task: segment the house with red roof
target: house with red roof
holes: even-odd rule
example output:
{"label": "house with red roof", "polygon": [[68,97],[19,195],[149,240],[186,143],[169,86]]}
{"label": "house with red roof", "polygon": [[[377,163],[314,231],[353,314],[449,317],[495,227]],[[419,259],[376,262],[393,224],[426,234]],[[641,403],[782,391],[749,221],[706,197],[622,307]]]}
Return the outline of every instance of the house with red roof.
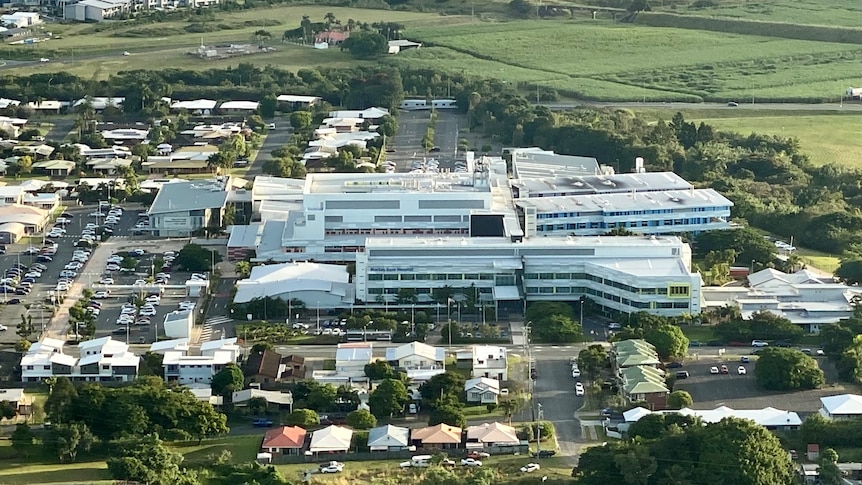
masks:
{"label": "house with red roof", "polygon": [[268,430],[263,438],[261,446],[261,451],[270,453],[274,455],[300,455],[306,440],[307,432],[305,429],[295,426],[282,426]]}

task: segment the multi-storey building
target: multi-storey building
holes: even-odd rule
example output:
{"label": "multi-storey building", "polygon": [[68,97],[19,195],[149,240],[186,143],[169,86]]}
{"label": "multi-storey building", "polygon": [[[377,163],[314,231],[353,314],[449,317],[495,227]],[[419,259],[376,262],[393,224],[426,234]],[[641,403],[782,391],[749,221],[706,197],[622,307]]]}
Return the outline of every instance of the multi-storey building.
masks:
{"label": "multi-storey building", "polygon": [[38,382],[53,376],[64,376],[73,381],[101,382],[110,381],[119,381],[126,382],[134,380],[137,376],[140,357],[128,351],[129,347],[126,343],[114,340],[110,336],[78,343],[79,358],[64,353],[65,342],[56,339],[46,338],[32,345],[21,361],[22,375],[22,382]]}

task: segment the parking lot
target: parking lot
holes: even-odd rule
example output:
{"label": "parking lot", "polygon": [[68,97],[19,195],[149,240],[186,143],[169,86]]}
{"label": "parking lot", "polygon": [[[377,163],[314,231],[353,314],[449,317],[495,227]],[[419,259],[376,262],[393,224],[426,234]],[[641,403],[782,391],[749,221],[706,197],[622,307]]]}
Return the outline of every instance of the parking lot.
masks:
{"label": "parking lot", "polygon": [[430,122],[430,111],[402,111],[398,118],[399,127],[397,133],[388,144],[392,150],[386,156],[387,160],[395,163],[395,172],[408,172],[416,169],[416,162],[435,160],[436,164],[433,168],[441,170],[454,169],[460,126],[465,123],[464,116],[450,111],[438,111],[435,126],[434,151],[427,154],[423,151],[421,143]]}
{"label": "parking lot", "polygon": [[[825,357],[817,358],[827,377],[827,386],[822,389],[787,393],[765,391],[757,387],[754,374],[756,363],[756,356],[750,354],[750,363],[744,364],[740,362],[741,356],[748,355],[749,349],[741,349],[727,348],[728,353],[723,356],[718,356],[718,348],[702,347],[689,349],[692,353],[697,352],[697,358],[687,360],[681,369],[668,369],[671,373],[682,370],[689,372],[690,377],[676,381],[675,389],[685,390],[691,394],[696,408],[703,409],[726,406],[736,409],[758,409],[769,406],[804,413],[816,412],[820,406],[819,397],[842,393],[841,384],[833,384],[834,369]],[[710,367],[728,366],[728,374],[710,374]],[[746,375],[738,375],[737,368],[740,364],[746,367]]]}
{"label": "parking lot", "polygon": [[[146,343],[154,341],[160,324],[167,313],[178,309],[180,303],[186,300],[185,283],[192,275],[173,273],[158,286],[149,285],[162,270],[160,259],[165,260],[164,251],[179,251],[182,242],[140,241],[130,237],[143,209],[124,210],[120,216],[116,211],[116,222],[107,226],[113,231],[113,236],[90,253],[79,246],[82,234],[92,230],[94,226],[106,227],[108,207],[102,208],[102,216],[96,216],[97,207],[85,208],[78,207],[67,209],[68,223],[57,225],[50,224],[46,229],[46,237],[39,235],[24,240],[17,244],[7,245],[7,254],[0,256],[0,264],[4,268],[9,286],[15,286],[13,293],[0,292],[0,324],[5,325],[8,330],[0,332],[0,341],[10,343],[20,339],[15,330],[24,314],[30,318],[36,333],[52,328],[54,337],[63,338],[68,321],[68,307],[80,298],[84,289],[110,292],[101,296],[96,303],[88,304],[96,315],[96,337],[112,334],[124,339],[128,331],[116,323],[123,304],[138,297],[146,298],[152,290],[163,293],[155,309],[143,309],[152,324],[128,326],[129,343]],[[133,256],[134,267],[108,266],[108,259],[116,255],[129,256],[127,252],[137,250],[142,254]],[[38,268],[42,270],[39,276],[25,274]],[[20,273],[10,269],[15,265],[22,265]],[[62,305],[56,299],[61,296],[67,299]],[[50,319],[57,313],[53,327]],[[29,285],[29,291],[19,289]],[[62,227],[66,232],[59,231],[56,227]],[[132,266],[128,261],[124,266]]]}
{"label": "parking lot", "polygon": [[[71,216],[71,222],[65,225],[66,233],[52,238],[36,235],[26,238],[19,243],[7,245],[6,255],[0,256],[0,266],[6,271],[14,265],[19,264],[28,267],[15,284],[16,289],[21,287],[26,275],[37,264],[45,266],[40,276],[34,278],[27,294],[5,293],[0,294],[3,304],[0,308],[0,323],[7,326],[8,330],[0,333],[0,342],[15,342],[19,337],[14,333],[23,313],[31,318],[34,328],[38,332],[48,325],[55,306],[51,301],[51,292],[55,292],[61,272],[72,261],[76,243],[88,223],[93,223],[96,218],[89,218],[88,214],[94,211],[95,207],[84,208],[76,207],[65,211]],[[125,211],[114,228],[114,235],[125,235],[134,224],[137,217],[137,211]],[[69,270],[78,274],[70,280],[86,283],[91,282],[93,277],[84,267],[77,270]],[[48,256],[50,261],[43,257],[42,263],[38,263],[40,256]],[[54,225],[50,223],[45,232],[50,232]]]}

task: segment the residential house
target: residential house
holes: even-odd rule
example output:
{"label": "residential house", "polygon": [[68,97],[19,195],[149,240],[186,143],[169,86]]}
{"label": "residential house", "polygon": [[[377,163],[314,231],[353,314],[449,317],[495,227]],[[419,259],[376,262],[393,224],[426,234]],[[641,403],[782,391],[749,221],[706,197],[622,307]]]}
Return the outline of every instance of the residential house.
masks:
{"label": "residential house", "polygon": [[305,378],[306,371],[305,358],[302,356],[294,354],[290,354],[282,359],[283,370],[282,379],[301,380]]}
{"label": "residential house", "polygon": [[511,447],[521,446],[522,442],[518,437],[515,428],[498,422],[495,422],[472,426],[467,427],[466,449]]}
{"label": "residential house", "polygon": [[281,106],[287,110],[296,110],[309,108],[323,99],[317,96],[296,95],[285,94],[277,96],[276,99]]}
{"label": "residential house", "polygon": [[233,392],[231,402],[236,406],[245,406],[249,400],[253,398],[262,398],[266,401],[268,406],[281,410],[292,412],[293,408],[293,399],[291,391],[274,391],[264,390],[254,387],[237,391]]}
{"label": "residential house", "polygon": [[128,141],[141,142],[147,139],[149,132],[149,128],[145,129],[129,128],[117,128],[119,129],[107,130],[102,130],[102,137],[115,143]]}
{"label": "residential house", "polygon": [[20,105],[20,101],[12,99],[0,97],[0,110],[7,109],[7,108],[16,107]]}
{"label": "residential house", "polygon": [[641,339],[633,339],[613,343],[611,349],[611,360],[615,369],[619,369],[636,366],[649,366],[658,367],[661,363],[653,345]]}
{"label": "residential house", "polygon": [[180,384],[210,384],[213,376],[219,372],[229,363],[235,363],[241,351],[236,344],[236,338],[207,342],[201,345],[199,355],[192,355],[193,350],[187,346],[187,339],[175,339],[176,347],[172,350],[160,350],[159,353],[163,353],[164,380],[169,381],[174,381]]}
{"label": "residential house", "polygon": [[333,425],[313,432],[308,451],[313,454],[342,453],[349,451],[353,433],[353,429],[339,426]]}
{"label": "residential house", "polygon": [[338,344],[335,359],[335,369],[339,374],[348,375],[364,376],[364,370],[366,365],[372,362],[373,350],[372,344],[368,342],[355,342]]}
{"label": "residential house", "polygon": [[[72,108],[81,108],[84,106],[89,105],[94,111],[99,112],[103,111],[107,108],[112,107],[110,108],[122,109],[122,105],[125,100],[125,97],[87,97],[76,100],[72,105]],[[107,1],[105,0],[95,0],[98,1]]]}
{"label": "residential house", "polygon": [[129,346],[122,342],[113,340],[109,336],[78,343],[79,358],[63,353],[65,341],[48,338],[33,344],[21,360],[22,382],[39,382],[51,376],[64,376],[74,381],[99,382],[115,381],[130,382],[137,377],[140,357],[128,351]]}
{"label": "residential house", "polygon": [[280,380],[285,369],[281,354],[274,351],[266,350],[250,354],[242,367],[245,378],[247,383],[256,383],[269,384]]}
{"label": "residential house", "polygon": [[62,101],[56,100],[44,100],[39,102],[31,102],[27,103],[26,107],[35,111],[43,111],[50,112],[58,114],[64,106]]}
{"label": "residential house", "polygon": [[376,427],[369,430],[367,443],[371,452],[378,452],[401,451],[410,449],[410,428],[389,425]]}
{"label": "residential house", "polygon": [[341,43],[349,37],[350,33],[349,31],[334,31],[328,30],[321,32],[317,33],[315,37],[315,43],[318,44],[324,43],[332,45],[336,45]]}
{"label": "residential house", "polygon": [[386,360],[395,368],[405,372],[410,379],[417,381],[427,380],[436,375],[445,372],[445,349],[414,341],[400,346],[386,349]]}
{"label": "residential house", "polygon": [[23,187],[19,185],[5,185],[0,187],[0,205],[21,204],[23,203],[24,193]]}
{"label": "residential house", "polygon": [[500,381],[494,379],[483,377],[478,377],[466,381],[465,386],[466,399],[468,403],[489,404],[497,404],[500,391]]}
{"label": "residential house", "polygon": [[174,111],[180,111],[184,110],[197,115],[210,115],[217,105],[217,100],[200,99],[199,100],[185,101],[174,101],[169,108]]}
{"label": "residential house", "polygon": [[149,156],[146,161],[142,162],[142,168],[146,169],[150,174],[162,174],[166,173],[173,174],[212,173],[213,169],[209,163],[209,158],[218,152],[218,147],[207,143],[203,143],[192,146],[181,147],[176,150],[166,154],[161,155]]}
{"label": "residential house", "polygon": [[248,115],[256,113],[259,107],[259,103],[252,101],[229,101],[222,103],[219,107],[219,111],[226,114],[234,113],[235,114],[243,114]]}
{"label": "residential house", "polygon": [[364,120],[376,121],[390,114],[389,111],[383,108],[372,107],[364,110],[349,110],[333,111],[329,113],[329,118],[351,118]]}
{"label": "residential house", "polygon": [[282,426],[268,430],[265,434],[260,447],[262,452],[268,452],[274,455],[300,455],[305,444],[307,433],[305,429],[295,426]]}
{"label": "residential house", "polygon": [[23,200],[23,205],[32,206],[52,213],[59,207],[60,197],[56,192],[51,193],[25,193]]}
{"label": "residential house", "polygon": [[826,418],[832,420],[838,420],[862,418],[862,395],[848,394],[829,396],[820,398],[821,402],[820,414]]}
{"label": "residential house", "polygon": [[460,448],[462,443],[462,430],[463,429],[445,424],[438,424],[438,425],[415,429],[411,433],[410,441],[412,445],[426,450],[431,449],[442,449],[447,450]]}
{"label": "residential house", "polygon": [[33,399],[31,395],[26,394],[24,389],[16,388],[10,388],[6,389],[0,389],[0,402],[8,402],[12,407],[16,409],[16,413],[20,416],[28,416],[31,414],[32,410]]}
{"label": "residential house", "polygon": [[646,402],[651,410],[660,410],[666,408],[667,398],[670,391],[665,383],[665,374],[662,370],[648,366],[632,366],[620,370],[620,390],[627,403]]}
{"label": "residential house", "polygon": [[484,377],[503,381],[508,380],[508,373],[507,348],[499,346],[476,345],[472,347],[473,354],[472,359],[472,375],[475,377]]}

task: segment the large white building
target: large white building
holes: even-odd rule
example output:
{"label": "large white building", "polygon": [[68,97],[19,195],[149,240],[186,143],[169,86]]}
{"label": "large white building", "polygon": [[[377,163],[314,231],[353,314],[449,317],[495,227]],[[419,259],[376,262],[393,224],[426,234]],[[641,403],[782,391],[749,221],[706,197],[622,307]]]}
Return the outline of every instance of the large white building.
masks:
{"label": "large white building", "polygon": [[[475,291],[481,301],[505,312],[523,311],[524,302],[542,300],[577,301],[584,295],[607,309],[626,312],[645,310],[669,316],[700,312],[700,276],[691,271],[690,247],[671,234],[729,227],[730,202],[715,191],[696,189],[673,173],[638,173],[617,175],[591,158],[564,156],[537,149],[512,150],[514,180],[510,179],[504,159],[467,155],[465,173],[314,173],[301,180],[256,177],[247,205],[260,220],[245,226],[233,226],[227,254],[270,263],[305,261],[355,264],[354,291],[357,304],[395,304],[399,288],[415,289],[420,307],[436,303],[435,290]],[[639,235],[631,237],[599,237],[616,228],[625,228]]]}
{"label": "large white building", "polygon": [[79,358],[64,353],[65,342],[56,339],[46,338],[32,345],[21,361],[22,382],[39,382],[49,377],[66,377],[73,381],[99,382],[114,381],[128,382],[134,380],[137,376],[140,357],[128,351],[129,347],[126,343],[114,340],[110,336],[78,343]]}
{"label": "large white building", "polygon": [[229,363],[236,363],[241,351],[236,338],[224,339],[204,343],[198,348],[191,348],[188,344],[188,338],[152,343],[151,352],[163,354],[163,361],[164,379],[169,382],[176,382],[183,385],[200,384],[208,385],[212,382],[212,377],[220,371]]}
{"label": "large white building", "polygon": [[789,274],[770,268],[748,275],[748,287],[733,286],[713,287],[704,287],[703,292],[704,309],[718,308],[730,305],[738,307],[743,318],[748,319],[754,312],[767,311],[791,321],[811,333],[819,333],[822,326],[851,318],[854,313],[854,301],[862,296],[862,288],[839,283],[830,278],[824,278],[805,269]]}

